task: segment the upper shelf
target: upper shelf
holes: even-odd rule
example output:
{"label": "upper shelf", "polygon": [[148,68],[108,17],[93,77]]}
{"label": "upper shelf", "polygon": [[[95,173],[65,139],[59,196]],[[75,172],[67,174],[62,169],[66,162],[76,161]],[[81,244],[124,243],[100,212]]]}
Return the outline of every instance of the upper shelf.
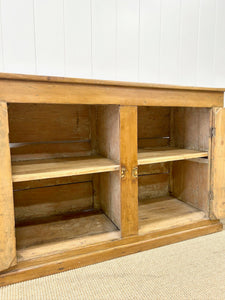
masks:
{"label": "upper shelf", "polygon": [[95,173],[107,172],[119,170],[120,166],[109,159],[102,157],[81,157],[77,158],[65,158],[38,160],[18,162],[14,162],[12,166],[12,176],[13,182],[19,182],[33,180],[53,178],[70,176],[77,175],[81,175]]}
{"label": "upper shelf", "polygon": [[139,150],[138,157],[138,165],[143,165],[156,163],[174,161],[180,160],[197,158],[206,157],[208,156],[208,152],[192,150],[188,149],[183,149],[164,147],[166,148],[161,148],[158,150],[153,150],[155,149],[149,150],[142,150],[144,149]]}

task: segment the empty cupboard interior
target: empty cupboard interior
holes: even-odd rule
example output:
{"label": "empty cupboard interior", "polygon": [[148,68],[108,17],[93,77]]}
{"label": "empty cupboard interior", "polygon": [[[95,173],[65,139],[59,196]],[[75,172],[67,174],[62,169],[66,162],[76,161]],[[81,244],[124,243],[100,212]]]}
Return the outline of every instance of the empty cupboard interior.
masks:
{"label": "empty cupboard interior", "polygon": [[208,219],[209,213],[209,178],[211,135],[210,137],[211,110],[207,108],[196,108],[138,107],[138,184],[139,206],[139,234],[145,234],[149,232],[185,225],[200,220]]}
{"label": "empty cupboard interior", "polygon": [[[25,249],[37,247],[44,247],[45,254],[62,251],[64,247],[78,247],[90,244],[120,238],[120,184],[119,163],[120,159],[119,144],[119,106],[63,105],[31,104],[9,104],[8,108],[9,118],[9,136],[11,152],[16,232],[16,243],[18,254]],[[61,243],[67,241],[66,246]]]}
{"label": "empty cupboard interior", "polygon": [[[9,135],[12,163],[17,250],[19,259],[26,257],[27,249],[31,249],[32,255],[45,255],[73,247],[81,247],[91,244],[120,238],[121,218],[120,186],[121,182],[120,165],[120,106],[116,105],[13,104],[8,104],[9,122]],[[184,225],[208,219],[209,209],[208,199],[209,189],[209,172],[211,109],[203,108],[146,107],[139,106],[137,117],[132,121],[137,123],[138,131],[136,138],[138,142],[138,197],[139,235]],[[39,249],[36,254],[35,247]]]}

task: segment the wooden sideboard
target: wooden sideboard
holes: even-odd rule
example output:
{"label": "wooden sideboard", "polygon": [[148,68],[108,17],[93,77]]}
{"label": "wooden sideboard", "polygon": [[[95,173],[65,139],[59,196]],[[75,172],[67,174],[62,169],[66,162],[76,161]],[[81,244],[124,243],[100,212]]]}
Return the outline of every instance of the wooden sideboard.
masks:
{"label": "wooden sideboard", "polygon": [[224,89],[187,87],[65,78],[8,74],[0,73],[0,80],[0,272],[0,286],[68,270],[211,233],[222,230],[221,218],[225,218],[225,111],[223,107]]}

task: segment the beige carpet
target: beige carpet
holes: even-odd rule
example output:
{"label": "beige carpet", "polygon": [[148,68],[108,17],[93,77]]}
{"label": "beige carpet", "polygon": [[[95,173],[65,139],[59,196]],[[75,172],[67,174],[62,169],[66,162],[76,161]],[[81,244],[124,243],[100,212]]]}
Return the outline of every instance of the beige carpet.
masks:
{"label": "beige carpet", "polygon": [[225,231],[218,233],[163,247],[94,265],[22,283],[16,284],[6,287],[0,288],[0,300],[15,300],[19,299],[23,300],[74,299],[125,299],[193,299],[225,299]]}

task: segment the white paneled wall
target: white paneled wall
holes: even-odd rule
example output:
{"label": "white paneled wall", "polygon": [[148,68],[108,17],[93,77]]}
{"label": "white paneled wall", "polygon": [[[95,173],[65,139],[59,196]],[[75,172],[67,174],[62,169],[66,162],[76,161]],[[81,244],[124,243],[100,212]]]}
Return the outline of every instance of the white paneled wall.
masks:
{"label": "white paneled wall", "polygon": [[0,71],[4,72],[89,78],[176,84],[181,85],[212,86],[225,87],[225,0],[0,0]]}

